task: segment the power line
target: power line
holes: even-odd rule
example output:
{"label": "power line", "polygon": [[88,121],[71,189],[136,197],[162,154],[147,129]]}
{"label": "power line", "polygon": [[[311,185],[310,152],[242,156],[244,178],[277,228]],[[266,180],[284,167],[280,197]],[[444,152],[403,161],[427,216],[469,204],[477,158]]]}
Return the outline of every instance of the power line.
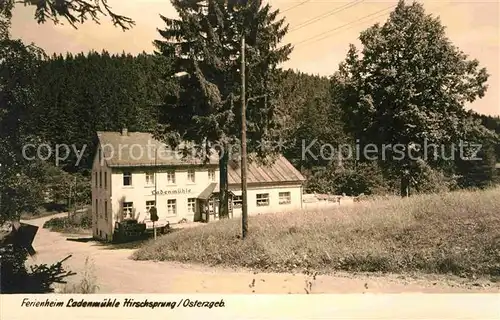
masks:
{"label": "power line", "polygon": [[[294,45],[295,46],[309,42],[314,39],[313,43],[327,38],[333,36],[334,32],[345,27],[349,28],[344,29],[346,30],[360,23],[363,23],[374,19],[381,16],[385,15],[387,11],[391,10],[392,8],[396,7],[396,5],[392,5],[392,6],[386,8],[378,11],[366,16],[360,18],[355,21],[350,22],[335,28],[328,30],[305,40],[299,42]],[[361,21],[363,20],[370,17],[374,16],[375,14],[376,16],[366,21]],[[319,37],[321,37],[321,38],[317,39],[315,39]],[[347,26],[353,25],[350,27]],[[326,35],[323,37],[320,36]]]}
{"label": "power line", "polygon": [[310,0],[306,0],[301,2],[300,3],[289,8],[284,10],[285,11],[283,11],[279,13],[284,13],[289,11],[306,3],[312,1]]}
{"label": "power line", "polygon": [[[357,25],[371,21],[382,16],[386,14],[385,10],[386,11],[390,10],[398,5],[393,5],[391,6],[363,17],[355,21],[352,21],[346,24],[327,31],[319,34],[310,38],[299,42],[295,44],[295,46],[301,44],[314,40],[309,44],[317,42],[323,40],[332,36],[338,33],[349,29]],[[450,7],[450,4],[446,4],[433,9],[435,10],[439,10],[446,7]],[[364,20],[369,17],[374,16],[372,15],[377,15],[370,19]],[[318,39],[315,38],[322,36],[322,35],[326,35]],[[452,7],[457,4],[451,4]],[[299,46],[299,48],[301,47],[303,46]],[[338,31],[339,32],[333,32]]]}
{"label": "power line", "polygon": [[317,22],[323,19],[331,16],[335,14],[357,5],[365,1],[366,0],[356,0],[348,3],[332,10],[321,15],[310,19],[300,24],[291,30],[289,32],[293,32],[309,25]]}

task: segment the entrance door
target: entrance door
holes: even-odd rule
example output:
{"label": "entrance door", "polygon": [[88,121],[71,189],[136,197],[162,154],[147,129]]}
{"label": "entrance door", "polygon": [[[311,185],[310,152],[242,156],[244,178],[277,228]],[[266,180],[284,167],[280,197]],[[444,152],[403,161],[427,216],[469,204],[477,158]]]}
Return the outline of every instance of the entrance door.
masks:
{"label": "entrance door", "polygon": [[198,199],[197,204],[197,209],[198,207],[197,213],[195,216],[195,221],[199,221],[206,222],[207,220],[208,208],[208,204],[207,200]]}
{"label": "entrance door", "polygon": [[219,203],[218,199],[213,196],[209,199],[208,204],[209,214],[215,218],[218,218],[219,207]]}
{"label": "entrance door", "polygon": [[197,199],[195,198],[188,198],[187,200],[188,210],[187,217],[188,221],[192,222],[196,219],[197,211]]}

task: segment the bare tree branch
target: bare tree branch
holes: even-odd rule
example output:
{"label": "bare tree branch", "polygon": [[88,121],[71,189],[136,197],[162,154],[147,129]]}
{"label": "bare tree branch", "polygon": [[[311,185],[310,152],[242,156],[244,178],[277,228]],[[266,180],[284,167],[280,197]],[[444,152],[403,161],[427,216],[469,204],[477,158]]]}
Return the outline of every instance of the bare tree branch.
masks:
{"label": "bare tree branch", "polygon": [[2,7],[6,4],[7,8],[9,3],[22,4],[25,6],[32,6],[36,7],[35,12],[35,18],[38,23],[45,23],[48,19],[57,24],[61,23],[60,19],[66,20],[73,28],[77,29],[77,24],[82,24],[89,19],[95,23],[100,24],[100,19],[104,16],[109,16],[114,26],[119,26],[124,31],[128,30],[136,24],[131,18],[115,13],[112,9],[107,0],[2,0]]}

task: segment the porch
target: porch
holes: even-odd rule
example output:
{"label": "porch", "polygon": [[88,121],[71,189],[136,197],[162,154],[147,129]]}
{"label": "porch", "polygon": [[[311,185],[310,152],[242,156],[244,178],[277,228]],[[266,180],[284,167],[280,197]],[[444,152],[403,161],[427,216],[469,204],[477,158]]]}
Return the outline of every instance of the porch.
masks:
{"label": "porch", "polygon": [[[197,198],[197,213],[198,213],[195,217],[194,221],[208,222],[219,219],[219,197],[220,189],[218,183],[211,183]],[[229,191],[228,199],[229,209],[229,217],[232,218],[233,216],[233,199],[234,195],[232,191]]]}

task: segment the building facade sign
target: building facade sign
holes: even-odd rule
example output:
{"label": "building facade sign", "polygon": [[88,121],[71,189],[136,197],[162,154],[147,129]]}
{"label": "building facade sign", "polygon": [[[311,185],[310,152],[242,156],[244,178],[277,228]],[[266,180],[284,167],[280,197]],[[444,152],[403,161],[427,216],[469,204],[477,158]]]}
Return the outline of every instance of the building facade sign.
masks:
{"label": "building facade sign", "polygon": [[152,190],[151,193],[153,195],[172,195],[185,194],[189,194],[192,192],[190,188],[176,188],[178,189],[168,190]]}

